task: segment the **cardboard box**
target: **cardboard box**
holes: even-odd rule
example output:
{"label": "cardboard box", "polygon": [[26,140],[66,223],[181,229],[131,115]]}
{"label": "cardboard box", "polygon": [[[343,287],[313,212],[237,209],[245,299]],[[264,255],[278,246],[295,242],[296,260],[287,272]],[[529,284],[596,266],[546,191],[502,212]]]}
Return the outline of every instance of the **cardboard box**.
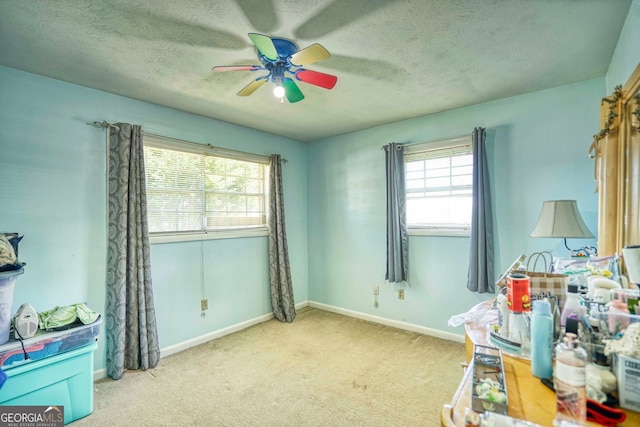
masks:
{"label": "cardboard box", "polygon": [[618,397],[622,408],[638,412],[640,412],[640,359],[630,357],[621,355],[615,355],[613,362],[613,371],[617,377],[618,385]]}

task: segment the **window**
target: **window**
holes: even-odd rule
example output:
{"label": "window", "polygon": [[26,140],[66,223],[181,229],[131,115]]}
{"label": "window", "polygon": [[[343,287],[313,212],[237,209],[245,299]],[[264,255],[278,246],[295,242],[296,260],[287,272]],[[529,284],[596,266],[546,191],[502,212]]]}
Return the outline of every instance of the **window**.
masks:
{"label": "window", "polygon": [[268,158],[229,150],[153,136],[144,135],[147,202],[147,212],[150,236],[155,236],[171,234],[201,234],[210,232],[266,230],[265,201],[266,196],[265,177]]}
{"label": "window", "polygon": [[470,136],[446,141],[405,146],[406,200],[408,228],[416,234],[468,235],[470,229],[472,208],[472,174],[473,170],[472,147]]}

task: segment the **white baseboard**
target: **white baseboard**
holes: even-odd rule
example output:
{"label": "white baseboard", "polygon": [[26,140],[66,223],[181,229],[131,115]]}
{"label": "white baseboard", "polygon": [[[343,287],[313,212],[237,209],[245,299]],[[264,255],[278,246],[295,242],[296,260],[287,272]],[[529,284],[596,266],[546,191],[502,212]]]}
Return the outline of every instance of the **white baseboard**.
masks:
{"label": "white baseboard", "polygon": [[268,313],[246,321],[239,323],[193,338],[165,348],[161,349],[161,358],[163,358],[180,352],[190,348],[230,334],[263,322],[270,320],[274,317],[272,313]]}
{"label": "white baseboard", "polygon": [[[161,358],[178,353],[187,349],[239,331],[260,323],[265,322],[274,318],[273,313],[269,313],[235,324],[225,328],[217,330],[183,342],[161,349]],[[305,307],[308,305],[308,301],[304,301],[304,302],[296,304],[296,309],[300,309]]]}
{"label": "white baseboard", "polygon": [[339,314],[396,328],[418,333],[456,342],[465,343],[464,336],[445,331],[435,329],[400,321],[393,320],[376,316],[363,313],[342,308],[313,301],[308,301],[308,306],[315,308]]}
{"label": "white baseboard", "polygon": [[[232,325],[179,343],[162,349],[160,351],[160,357],[162,358],[177,353],[213,340],[247,328],[260,323],[273,319],[274,317],[273,313],[269,313]],[[106,377],[106,369],[99,369],[94,371],[93,376],[94,381],[102,379]],[[295,305],[297,311],[298,310],[308,306],[308,300]]]}
{"label": "white baseboard", "polygon": [[[346,309],[313,301],[305,301],[295,305],[297,310],[308,306],[319,309],[367,321],[439,338],[457,342],[464,343],[464,336],[405,322],[397,321]],[[268,313],[263,315],[193,338],[165,348],[161,349],[161,358],[186,350],[190,348],[239,331],[274,318],[273,313]],[[94,371],[93,380],[97,381],[106,377],[106,369],[99,369]]]}

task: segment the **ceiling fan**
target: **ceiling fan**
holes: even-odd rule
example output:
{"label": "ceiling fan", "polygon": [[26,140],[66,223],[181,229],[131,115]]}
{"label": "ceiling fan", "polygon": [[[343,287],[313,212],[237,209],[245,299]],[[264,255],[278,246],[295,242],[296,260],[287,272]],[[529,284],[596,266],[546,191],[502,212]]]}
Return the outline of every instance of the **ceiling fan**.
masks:
{"label": "ceiling fan", "polygon": [[249,33],[249,37],[255,45],[262,66],[254,65],[220,66],[213,67],[213,72],[240,71],[268,71],[268,74],[257,78],[237,93],[238,96],[248,96],[252,94],[267,81],[275,83],[274,95],[282,100],[285,96],[291,104],[302,100],[304,96],[295,81],[299,81],[332,90],[338,80],[336,76],[302,68],[308,65],[330,57],[330,53],[321,45],[316,43],[300,50],[294,42],[281,38],[272,38],[265,35],[254,33]]}

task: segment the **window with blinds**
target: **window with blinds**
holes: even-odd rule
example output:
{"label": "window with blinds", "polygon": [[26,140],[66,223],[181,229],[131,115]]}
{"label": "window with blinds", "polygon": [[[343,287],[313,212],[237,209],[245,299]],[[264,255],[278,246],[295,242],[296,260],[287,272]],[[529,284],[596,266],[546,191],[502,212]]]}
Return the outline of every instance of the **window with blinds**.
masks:
{"label": "window with blinds", "polygon": [[269,158],[207,146],[145,135],[145,159],[148,221],[150,234],[201,233],[210,231],[266,227],[265,206],[265,173]]}
{"label": "window with blinds", "polygon": [[471,223],[473,166],[471,137],[409,146],[405,147],[406,196],[407,222],[409,227],[428,230],[468,232]]}

